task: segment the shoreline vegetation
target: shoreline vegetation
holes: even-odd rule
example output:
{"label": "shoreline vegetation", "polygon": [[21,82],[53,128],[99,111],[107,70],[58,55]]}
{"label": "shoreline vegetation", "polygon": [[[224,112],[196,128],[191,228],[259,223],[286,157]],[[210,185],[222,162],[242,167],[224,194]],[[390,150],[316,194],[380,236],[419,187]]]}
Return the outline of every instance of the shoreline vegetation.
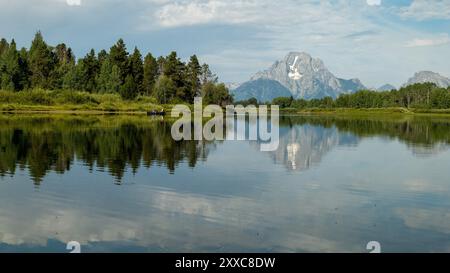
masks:
{"label": "shoreline vegetation", "polygon": [[[109,103],[74,105],[76,104],[46,105],[28,105],[11,103],[9,104],[0,104],[0,114],[55,114],[90,114],[95,115],[112,114],[135,115],[146,115],[152,111],[159,111],[164,110],[170,117],[170,111],[173,105],[159,105],[142,101],[129,103],[119,102],[113,104]],[[285,116],[318,115],[328,116],[332,115],[347,116],[380,116],[384,115],[395,116],[441,116],[450,117],[450,109],[429,109],[385,108],[334,108],[330,109],[320,108],[315,108],[295,109],[289,108],[287,109],[280,109],[280,114]]]}
{"label": "shoreline vegetation", "polygon": [[[69,90],[50,90],[37,89],[14,92],[10,91],[0,90],[0,113],[39,113],[72,114],[146,114],[152,111],[161,111],[170,112],[175,103],[171,104],[160,104],[154,97],[142,96],[141,95],[132,100],[125,100],[118,94],[100,94]],[[382,115],[421,115],[430,116],[434,115],[445,116],[450,116],[450,109],[445,108],[439,109],[420,107],[348,107],[339,107],[335,106],[325,107],[320,104],[314,107],[308,106],[300,108],[291,106],[296,102],[290,98],[278,98],[271,102],[280,106],[280,113],[284,115],[344,115],[359,116]],[[234,102],[235,105],[241,104],[245,106],[252,104],[252,100],[241,102]],[[289,105],[281,103],[277,103],[277,101],[292,100]],[[192,108],[192,104],[182,102],[178,102],[184,104]],[[325,98],[317,101],[325,101],[328,99]]]}
{"label": "shoreline vegetation", "polygon": [[139,96],[133,100],[124,100],[119,94],[92,94],[87,92],[83,92],[67,90],[41,90],[36,90],[15,92],[7,91],[0,91],[0,111],[4,113],[17,113],[38,112],[61,113],[128,113],[146,113],[152,111],[160,111],[169,109],[173,106],[169,104],[160,104],[153,98],[143,96]]}

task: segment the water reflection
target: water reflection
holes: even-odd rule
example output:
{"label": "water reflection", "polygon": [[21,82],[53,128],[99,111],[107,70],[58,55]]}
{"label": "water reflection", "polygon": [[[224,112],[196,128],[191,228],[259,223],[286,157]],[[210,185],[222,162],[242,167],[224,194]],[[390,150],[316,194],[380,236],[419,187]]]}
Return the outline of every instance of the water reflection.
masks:
{"label": "water reflection", "polygon": [[105,169],[120,183],[125,171],[128,167],[135,173],[141,165],[149,168],[153,165],[164,165],[173,173],[180,161],[187,161],[190,167],[194,167],[198,160],[205,160],[208,153],[207,144],[197,141],[190,141],[176,142],[170,137],[171,124],[160,119],[150,119],[146,117],[136,117],[111,116],[107,117],[93,116],[86,117],[68,116],[61,116],[57,117],[43,116],[28,117],[24,116],[1,116],[0,121],[0,175],[14,174],[17,168],[27,168],[35,184],[39,185],[49,170],[62,174],[70,169],[76,159],[82,161],[92,172],[94,168],[101,171]]}
{"label": "water reflection", "polygon": [[[0,251],[30,252],[35,251],[65,252],[65,242],[79,240],[84,251],[109,252],[123,251],[152,252],[229,252],[276,251],[299,252],[365,252],[366,242],[374,240],[380,241],[384,251],[433,251],[450,252],[450,175],[449,162],[450,120],[435,118],[431,119],[409,117],[391,118],[283,117],[280,123],[280,148],[272,153],[260,152],[256,144],[244,141],[204,142],[174,142],[170,136],[170,121],[136,116],[14,116],[0,116]],[[38,187],[30,186],[30,178]]]}
{"label": "water reflection", "polygon": [[[38,186],[50,170],[62,174],[70,169],[75,160],[80,160],[91,170],[101,171],[106,169],[120,183],[127,168],[135,172],[142,166],[149,168],[155,165],[165,166],[172,174],[180,162],[187,161],[190,167],[195,167],[198,160],[206,160],[209,153],[218,143],[195,141],[174,141],[170,134],[171,122],[158,118],[154,119],[140,116],[39,116],[0,116],[0,176],[15,175],[16,168],[29,170],[29,175]],[[284,164],[288,169],[302,171],[320,163],[323,157],[337,146],[356,146],[362,138],[378,136],[392,140],[396,139],[406,144],[417,157],[429,157],[447,150],[450,142],[450,120],[444,119],[416,118],[411,117],[375,119],[301,116],[297,117],[281,117],[280,126],[280,144],[278,149],[270,154],[275,162]]]}
{"label": "water reflection", "polygon": [[288,169],[302,171],[320,163],[323,157],[337,146],[355,146],[365,137],[381,136],[391,140],[396,139],[405,143],[411,150],[415,156],[424,157],[435,155],[448,149],[450,141],[450,120],[444,119],[416,118],[377,118],[373,119],[363,118],[347,118],[307,116],[282,117],[280,129],[280,146],[272,155],[275,162],[284,164]]}
{"label": "water reflection", "polygon": [[282,127],[280,134],[280,145],[276,151],[272,153],[273,158],[276,163],[284,163],[289,170],[295,170],[300,171],[309,169],[311,166],[319,164],[324,156],[337,146],[340,145],[345,145],[349,146],[358,144],[359,139],[356,135],[344,132],[340,133],[336,126],[326,127],[308,124],[301,125],[303,126]]}

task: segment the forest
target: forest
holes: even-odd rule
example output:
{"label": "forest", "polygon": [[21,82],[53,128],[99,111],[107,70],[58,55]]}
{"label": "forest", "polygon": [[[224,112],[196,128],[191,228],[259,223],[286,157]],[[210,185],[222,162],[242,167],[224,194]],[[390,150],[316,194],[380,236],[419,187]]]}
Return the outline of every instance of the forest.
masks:
{"label": "forest", "polygon": [[131,53],[127,51],[126,43],[120,38],[108,51],[102,50],[97,53],[93,49],[82,58],[77,59],[70,47],[63,43],[53,46],[46,43],[41,32],[37,32],[29,48],[18,49],[14,39],[9,43],[5,38],[0,41],[0,103],[22,103],[22,101],[38,104],[51,105],[57,103],[100,103],[103,98],[102,94],[120,96],[121,100],[128,101],[135,100],[139,98],[152,98],[158,104],[179,103],[192,103],[195,96],[202,96],[207,103],[226,104],[230,102],[232,98],[224,84],[220,84],[216,75],[211,72],[208,64],[200,64],[196,55],[191,56],[187,63],[181,61],[176,52],[171,52],[168,56],[155,58],[150,52],[143,57],[137,46]]}
{"label": "forest", "polygon": [[[450,109],[450,88],[441,88],[432,83],[417,83],[412,85],[402,87],[398,90],[382,91],[384,92],[369,90],[361,90],[357,92],[349,94],[343,94],[335,99],[331,97],[327,97],[320,99],[305,100],[303,99],[295,99],[291,97],[282,97],[276,98],[270,103],[278,105],[282,108],[294,108],[298,109],[313,108],[376,108],[389,108],[396,107],[422,109]],[[242,103],[254,103],[255,99],[251,99]]]}

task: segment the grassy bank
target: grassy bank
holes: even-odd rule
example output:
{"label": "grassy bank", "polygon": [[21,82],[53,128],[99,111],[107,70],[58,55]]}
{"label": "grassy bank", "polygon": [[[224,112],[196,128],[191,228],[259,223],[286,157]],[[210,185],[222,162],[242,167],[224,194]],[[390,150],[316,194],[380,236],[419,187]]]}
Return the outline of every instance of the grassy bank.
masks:
{"label": "grassy bank", "polygon": [[[146,96],[139,96],[133,100],[123,100],[119,94],[94,94],[85,92],[62,90],[56,90],[52,91],[38,89],[34,90],[16,92],[6,91],[0,91],[0,112],[33,112],[70,113],[145,113],[149,111],[160,110],[170,111],[173,105],[168,104],[164,105],[158,104],[154,98]],[[318,108],[282,108],[281,113],[287,115],[337,115],[360,116],[383,115],[399,115],[450,116],[450,109],[434,109],[393,107],[387,108]]]}
{"label": "grassy bank", "polygon": [[428,115],[450,115],[450,109],[427,109],[413,108],[393,107],[388,108],[306,108],[300,109],[294,108],[290,108],[280,109],[281,113],[294,115],[298,114],[302,114],[333,115],[347,115],[351,116],[378,115]]}
{"label": "grassy bank", "polygon": [[35,90],[16,92],[4,91],[0,91],[0,111],[5,112],[103,112],[122,112],[126,113],[154,111],[155,110],[170,109],[171,105],[163,105],[157,104],[154,98],[143,96],[139,96],[133,100],[124,100],[117,94],[93,94],[84,92],[61,90],[50,91],[37,89]]}

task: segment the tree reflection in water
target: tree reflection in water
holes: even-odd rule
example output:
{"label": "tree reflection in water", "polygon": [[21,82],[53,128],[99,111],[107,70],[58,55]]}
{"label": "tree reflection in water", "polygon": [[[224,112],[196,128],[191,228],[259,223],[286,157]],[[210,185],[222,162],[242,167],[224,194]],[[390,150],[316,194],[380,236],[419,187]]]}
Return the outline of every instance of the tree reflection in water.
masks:
{"label": "tree reflection in water", "polygon": [[32,117],[18,116],[1,116],[0,121],[0,175],[14,174],[17,168],[23,169],[27,167],[35,184],[39,185],[48,171],[52,170],[58,173],[63,173],[70,169],[75,160],[82,161],[91,171],[95,168],[108,170],[110,174],[116,178],[117,183],[120,183],[125,171],[129,166],[134,173],[142,165],[148,168],[155,164],[166,166],[172,174],[180,162],[185,161],[191,167],[195,167],[198,160],[205,160],[208,153],[208,146],[213,145],[198,141],[174,141],[170,135],[171,123],[160,119],[151,119],[146,117],[114,116],[105,117],[101,116],[82,117],[78,116],[61,117],[37,116]]}
{"label": "tree reflection in water", "polygon": [[[23,115],[0,115],[0,176],[15,175],[17,169],[27,169],[35,184],[39,185],[50,170],[61,174],[69,170],[76,160],[81,162],[91,170],[107,170],[116,180],[120,184],[128,167],[135,173],[141,167],[150,168],[154,165],[166,166],[170,173],[174,173],[178,164],[185,162],[194,169],[199,159],[204,161],[218,142],[193,141],[174,141],[171,135],[171,126],[173,121],[143,116],[105,116]],[[447,149],[450,142],[450,119],[442,118],[419,118],[415,117],[379,118],[342,118],[327,116],[280,117],[280,147],[271,154],[276,162],[282,162],[291,170],[307,170],[311,165],[320,163],[321,157],[338,145],[358,145],[360,138],[378,136],[401,140],[408,145],[416,156],[427,156]]]}

